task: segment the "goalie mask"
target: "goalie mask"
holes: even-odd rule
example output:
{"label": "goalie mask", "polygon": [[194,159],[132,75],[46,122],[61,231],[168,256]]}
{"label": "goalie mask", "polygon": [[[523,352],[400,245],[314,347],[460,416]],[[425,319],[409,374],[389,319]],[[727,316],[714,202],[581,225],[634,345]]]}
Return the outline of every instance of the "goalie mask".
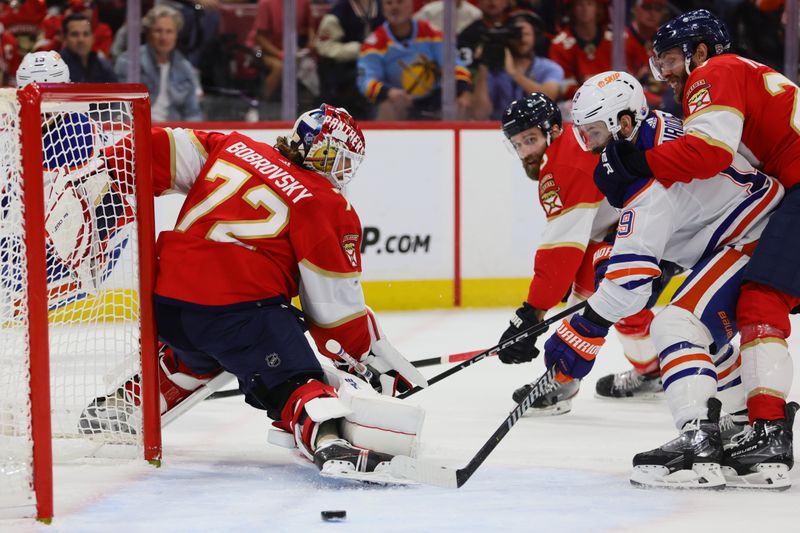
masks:
{"label": "goalie mask", "polygon": [[16,75],[17,87],[21,89],[31,83],[66,83],[70,82],[70,75],[68,66],[57,52],[53,51],[27,53],[18,69]]}
{"label": "goalie mask", "polygon": [[365,152],[365,142],[363,134],[352,116],[345,109],[323,104],[320,108],[305,113],[298,118],[294,125],[290,140],[290,146],[299,152],[303,159],[303,166],[328,178],[338,189],[342,189],[354,176],[363,159]]}
{"label": "goalie mask", "polygon": [[609,71],[590,77],[574,95],[572,107],[573,131],[581,147],[586,151],[599,152],[611,138],[620,139],[620,118],[623,113],[629,113],[634,123],[633,132],[625,139],[632,140],[635,136],[642,121],[646,119],[649,110],[642,86],[634,77],[625,72]]}

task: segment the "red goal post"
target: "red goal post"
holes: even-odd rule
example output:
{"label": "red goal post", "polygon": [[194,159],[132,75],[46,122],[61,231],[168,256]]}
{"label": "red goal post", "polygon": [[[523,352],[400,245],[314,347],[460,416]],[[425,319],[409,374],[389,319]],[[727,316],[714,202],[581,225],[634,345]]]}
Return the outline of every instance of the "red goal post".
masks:
{"label": "red goal post", "polygon": [[[0,516],[33,515],[47,522],[53,515],[53,462],[89,456],[126,456],[130,451],[156,465],[162,459],[155,326],[152,302],[155,268],[153,197],[151,179],[150,102],[145,86],[138,84],[32,84],[21,90],[3,90],[0,99],[0,355]],[[134,398],[125,405],[129,418],[123,430],[97,427],[85,420],[85,408],[94,398],[117,395],[128,378],[138,376]]]}

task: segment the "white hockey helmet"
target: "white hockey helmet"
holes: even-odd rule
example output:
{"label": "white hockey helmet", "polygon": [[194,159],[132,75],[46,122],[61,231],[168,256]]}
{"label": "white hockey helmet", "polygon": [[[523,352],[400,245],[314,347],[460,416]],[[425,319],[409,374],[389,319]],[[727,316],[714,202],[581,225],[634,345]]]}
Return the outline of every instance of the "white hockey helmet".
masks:
{"label": "white hockey helmet", "polygon": [[25,55],[17,71],[16,76],[17,87],[22,88],[32,82],[43,83],[66,83],[70,82],[70,75],[68,66],[57,52],[53,51],[42,51],[29,53]]}
{"label": "white hockey helmet", "polygon": [[339,189],[343,188],[355,175],[365,155],[365,141],[364,136],[357,123],[346,109],[323,104],[319,108],[303,113],[296,121],[289,139],[290,146],[299,152],[303,158],[303,166],[315,171],[329,179]]}
{"label": "white hockey helmet", "polygon": [[622,112],[631,112],[634,120],[634,130],[628,138],[629,141],[634,137],[642,121],[647,117],[649,110],[642,86],[631,74],[619,71],[608,71],[596,75],[585,81],[574,96],[572,104],[572,118],[574,126],[573,130],[583,150],[595,150],[605,145],[609,136],[617,140],[620,129],[619,117]]}

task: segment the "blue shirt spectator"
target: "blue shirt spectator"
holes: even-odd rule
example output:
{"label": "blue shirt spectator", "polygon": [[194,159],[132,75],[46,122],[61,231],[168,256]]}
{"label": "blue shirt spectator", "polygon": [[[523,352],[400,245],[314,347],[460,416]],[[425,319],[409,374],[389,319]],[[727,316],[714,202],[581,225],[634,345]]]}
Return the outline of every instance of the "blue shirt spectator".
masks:
{"label": "blue shirt spectator", "polygon": [[[195,121],[202,120],[202,115],[198,100],[199,84],[191,63],[176,49],[177,36],[182,24],[182,18],[179,12],[165,5],[156,5],[143,18],[143,26],[147,32],[147,41],[140,49],[140,64],[141,80],[147,87],[152,99],[151,113],[153,122],[174,121]],[[128,60],[127,51],[118,58],[115,68],[120,80],[125,81],[127,77]]]}
{"label": "blue shirt spectator", "polygon": [[[442,34],[426,22],[413,20],[413,5],[411,0],[384,0],[382,5],[386,22],[377,28],[363,43],[358,61],[358,87],[371,103],[378,105],[376,119],[385,120],[436,116],[441,104],[440,82],[443,51]],[[465,115],[471,104],[471,75],[459,60],[454,71],[457,86],[459,114]]]}
{"label": "blue shirt spectator", "polygon": [[[495,73],[489,72],[488,85],[489,98],[492,104],[492,112],[490,116],[491,120],[500,120],[504,111],[512,101],[519,99],[533,91],[526,91],[523,87],[516,83],[512,77],[506,70]],[[564,72],[561,66],[548,58],[533,56],[533,61],[528,69],[522,74],[528,79],[540,84],[551,82],[559,84],[564,80]]]}

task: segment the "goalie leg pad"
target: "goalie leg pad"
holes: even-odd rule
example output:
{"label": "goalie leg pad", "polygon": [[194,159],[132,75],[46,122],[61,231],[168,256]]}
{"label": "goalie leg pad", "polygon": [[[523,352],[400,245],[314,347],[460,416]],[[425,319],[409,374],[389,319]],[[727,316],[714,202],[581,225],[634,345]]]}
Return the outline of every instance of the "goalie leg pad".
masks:
{"label": "goalie leg pad", "polygon": [[325,367],[326,380],[337,387],[338,398],[350,411],[343,419],[340,427],[342,436],[355,446],[393,455],[406,455],[412,457],[416,455],[425,414],[423,408],[376,392],[365,382],[349,374],[334,368]]}
{"label": "goalie leg pad", "polygon": [[273,423],[274,426],[293,435],[295,444],[304,456],[312,461],[316,444],[316,438],[320,423],[332,419],[339,418],[348,412],[347,408],[342,406],[333,387],[315,379],[311,379],[292,392],[281,411],[281,419]]}

